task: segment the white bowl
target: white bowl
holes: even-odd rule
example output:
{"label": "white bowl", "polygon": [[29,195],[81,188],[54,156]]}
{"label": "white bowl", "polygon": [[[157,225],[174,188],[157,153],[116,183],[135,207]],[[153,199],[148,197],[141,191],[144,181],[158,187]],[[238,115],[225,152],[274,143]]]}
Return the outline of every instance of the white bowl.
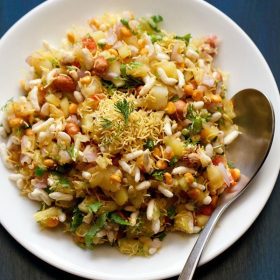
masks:
{"label": "white bowl", "polygon": [[[221,39],[220,50],[216,64],[230,73],[229,96],[244,88],[255,88],[265,93],[271,100],[275,110],[276,124],[275,138],[269,155],[264,165],[248,190],[224,215],[215,230],[207,247],[202,256],[200,264],[207,262],[222,252],[232,244],[246,231],[256,218],[264,206],[273,188],[279,171],[280,161],[279,153],[280,141],[280,117],[279,113],[280,103],[278,90],[270,69],[259,51],[245,33],[231,20],[215,8],[205,2],[196,0],[117,0],[85,0],[81,1],[71,0],[50,1],[45,2],[26,15],[11,28],[0,41],[0,62],[1,66],[0,75],[0,103],[4,104],[10,98],[18,94],[19,90],[18,83],[27,67],[25,63],[26,57],[34,50],[40,47],[42,40],[47,40],[53,43],[59,43],[67,28],[75,24],[85,24],[87,19],[107,11],[118,12],[124,10],[134,11],[138,16],[160,14],[165,18],[165,29],[181,34],[192,33],[194,37],[214,33]],[[160,279],[174,276],[180,272],[195,241],[195,236],[170,235],[163,241],[163,247],[158,254],[148,258],[136,257],[128,257],[120,254],[115,248],[105,247],[100,247],[92,251],[85,251],[76,246],[68,236],[62,233],[56,232],[41,231],[33,219],[33,214],[37,209],[37,205],[21,197],[18,191],[8,180],[8,172],[1,163],[0,170],[2,175],[0,203],[0,215],[1,223],[15,239],[36,256],[61,269],[80,276],[97,279],[124,280],[131,280]]]}

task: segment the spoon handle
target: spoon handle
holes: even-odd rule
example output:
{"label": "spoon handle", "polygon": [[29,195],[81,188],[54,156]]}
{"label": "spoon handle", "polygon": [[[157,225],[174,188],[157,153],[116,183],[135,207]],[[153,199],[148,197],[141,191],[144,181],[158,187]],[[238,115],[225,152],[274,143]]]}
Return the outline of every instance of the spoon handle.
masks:
{"label": "spoon handle", "polygon": [[219,206],[215,209],[205,227],[201,233],[200,233],[198,238],[196,242],[180,275],[178,279],[179,280],[191,280],[192,278],[200,258],[203,250],[218,220],[225,209],[227,205],[220,205],[220,208]]}

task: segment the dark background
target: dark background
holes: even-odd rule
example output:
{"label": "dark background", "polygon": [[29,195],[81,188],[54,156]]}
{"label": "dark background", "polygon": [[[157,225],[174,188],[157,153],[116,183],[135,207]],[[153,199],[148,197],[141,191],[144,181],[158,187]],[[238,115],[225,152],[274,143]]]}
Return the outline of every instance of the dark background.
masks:
{"label": "dark background", "polygon": [[[244,236],[239,239],[236,243],[225,252],[209,263],[199,268],[195,274],[194,279],[213,280],[280,280],[280,213],[279,209],[280,205],[280,177],[278,177],[277,183],[267,204],[258,218]],[[208,2],[212,4],[229,16],[240,25],[243,30],[252,38],[264,56],[272,70],[279,87],[280,84],[280,0],[209,0]],[[0,279],[7,280],[49,280],[54,279],[77,280],[82,278],[74,276],[52,267],[34,256],[26,250],[20,245],[6,232],[4,228],[0,225]],[[37,0],[0,0],[0,37],[4,34],[13,23],[31,9],[43,1]],[[175,277],[169,280],[175,280]]]}

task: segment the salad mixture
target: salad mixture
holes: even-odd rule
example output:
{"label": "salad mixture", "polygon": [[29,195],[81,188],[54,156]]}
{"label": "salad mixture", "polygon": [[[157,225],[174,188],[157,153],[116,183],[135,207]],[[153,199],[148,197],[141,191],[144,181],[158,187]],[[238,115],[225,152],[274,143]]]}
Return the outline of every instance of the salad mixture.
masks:
{"label": "salad mixture", "polygon": [[117,247],[124,254],[145,256],[155,254],[167,232],[173,231],[191,234],[200,232],[216,206],[220,195],[234,186],[240,177],[240,171],[227,161],[224,148],[238,136],[238,128],[233,123],[234,113],[231,101],[226,99],[226,75],[212,64],[217,53],[218,40],[216,36],[194,39],[190,34],[178,35],[164,31],[159,26],[164,19],[160,16],[137,18],[130,12],[124,12],[120,15],[108,14],[90,20],[88,27],[74,27],[68,31],[59,48],[44,41],[42,48],[29,56],[26,61],[30,66],[30,73],[21,83],[23,95],[16,99],[9,100],[2,110],[4,116],[0,130],[2,136],[7,138],[7,142],[0,144],[1,155],[6,166],[14,171],[10,178],[26,197],[40,203],[40,209],[35,215],[35,220],[44,228],[61,228],[72,235],[75,242],[80,246],[92,249],[99,244],[108,243]]}

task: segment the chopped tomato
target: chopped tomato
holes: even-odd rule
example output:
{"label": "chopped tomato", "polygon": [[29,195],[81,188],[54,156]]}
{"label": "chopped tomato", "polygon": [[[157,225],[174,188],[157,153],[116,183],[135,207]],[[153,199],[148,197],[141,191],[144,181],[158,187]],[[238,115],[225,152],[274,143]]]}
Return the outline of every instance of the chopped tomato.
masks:
{"label": "chopped tomato", "polygon": [[214,210],[212,206],[210,205],[206,206],[205,206],[200,209],[199,213],[207,216],[211,216],[211,215]]}
{"label": "chopped tomato", "polygon": [[225,164],[225,158],[223,156],[217,155],[212,159],[212,163],[215,165],[219,165],[217,164],[221,163]]}
{"label": "chopped tomato", "polygon": [[86,48],[92,52],[95,52],[97,50],[97,46],[95,41],[94,39],[90,37],[87,37],[82,39],[82,44],[83,48]]}

